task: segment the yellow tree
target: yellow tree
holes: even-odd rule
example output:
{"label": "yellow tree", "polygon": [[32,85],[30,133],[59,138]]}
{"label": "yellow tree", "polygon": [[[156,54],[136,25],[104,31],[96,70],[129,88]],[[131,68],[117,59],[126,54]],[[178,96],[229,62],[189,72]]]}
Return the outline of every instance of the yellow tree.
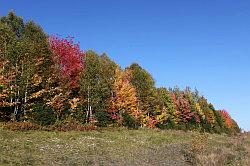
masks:
{"label": "yellow tree", "polygon": [[121,125],[124,121],[124,115],[128,115],[133,118],[136,122],[140,122],[140,118],[142,114],[142,113],[138,108],[138,100],[136,96],[136,91],[129,81],[129,77],[131,76],[131,72],[128,70],[124,72],[118,67],[116,67],[115,74],[115,78],[113,86],[113,94],[110,101],[110,107],[108,112],[111,113],[112,118],[115,120]]}

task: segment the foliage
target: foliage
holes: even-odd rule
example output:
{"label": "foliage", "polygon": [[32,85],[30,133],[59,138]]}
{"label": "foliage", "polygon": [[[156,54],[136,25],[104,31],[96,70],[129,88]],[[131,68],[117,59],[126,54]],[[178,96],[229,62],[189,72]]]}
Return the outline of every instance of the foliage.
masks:
{"label": "foliage", "polygon": [[143,121],[144,126],[148,127],[149,128],[155,128],[157,123],[159,123],[157,120],[149,116],[144,116]]}
{"label": "foliage", "polygon": [[185,97],[183,92],[180,92],[176,90],[172,95],[173,97],[173,101],[177,109],[176,111],[178,112],[180,121],[178,122],[183,123],[185,123],[183,124],[190,122],[193,117],[194,117],[194,113],[192,111],[191,113],[190,104],[188,101]]}
{"label": "foliage", "polygon": [[55,113],[51,108],[47,107],[42,104],[36,104],[34,107],[34,119],[35,123],[40,124],[38,125],[45,126],[52,125],[56,122],[56,118],[57,118]]}
{"label": "foliage", "polygon": [[138,121],[135,119],[136,118],[128,114],[123,113],[122,115],[123,119],[123,126],[124,126],[130,129],[136,129],[140,126],[139,125]]}
{"label": "foliage", "polygon": [[97,121],[97,124],[96,125],[100,127],[106,127],[110,124],[112,123],[112,119],[110,115],[111,114],[109,114],[106,112],[100,111],[95,113],[95,117]]}
{"label": "foliage", "polygon": [[149,115],[153,115],[155,114],[156,106],[156,100],[157,96],[154,79],[152,77],[147,71],[137,64],[135,63],[129,66],[126,70],[130,71],[131,72],[131,76],[130,80],[129,80],[136,90],[137,94],[137,97],[140,103],[140,107],[139,109],[144,111]]}
{"label": "foliage", "polygon": [[5,80],[0,82],[4,85],[5,97],[2,99],[4,104],[2,111],[5,116],[8,116],[4,119],[20,120],[22,119],[27,120],[31,118],[32,114],[32,106],[36,100],[40,100],[39,96],[35,96],[40,92],[44,92],[46,81],[46,75],[48,74],[50,63],[50,51],[48,45],[47,36],[40,27],[31,21],[25,23],[22,18],[17,16],[12,11],[5,17],[1,17],[0,21],[1,37],[1,56],[0,60],[1,68],[1,79]]}
{"label": "foliage", "polygon": [[221,115],[223,118],[225,124],[227,128],[231,128],[233,123],[230,116],[226,110],[221,110],[219,111]]}
{"label": "foliage", "polygon": [[53,109],[55,112],[57,116],[58,121],[60,119],[66,118],[65,117],[66,113],[67,115],[67,111],[66,107],[70,108],[69,107],[69,103],[67,102],[68,100],[68,96],[62,93],[58,94],[60,95],[56,95],[50,100],[51,101],[46,103],[47,106],[53,108]]}
{"label": "foliage", "polygon": [[40,26],[31,21],[27,22],[11,11],[8,15],[0,18],[0,120],[14,123],[8,123],[7,128],[14,130],[19,130],[40,129],[40,125],[49,130],[69,131],[74,130],[83,131],[95,128],[95,126],[105,127],[115,125],[130,128],[146,127],[151,128],[193,130],[220,133],[235,134],[240,132],[239,126],[230,116],[225,110],[217,111],[211,103],[203,96],[201,96],[197,90],[193,91],[189,88],[181,90],[177,87],[173,89],[160,88],[156,88],[154,79],[149,72],[144,69],[138,64],[134,63],[123,70],[119,65],[114,62],[105,54],[100,55],[92,51],[82,51],[79,44],[74,42],[73,37],[62,38],[54,36],[49,37]]}
{"label": "foliage", "polygon": [[177,125],[178,121],[178,118],[176,112],[176,107],[174,103],[171,95],[169,91],[165,88],[158,88],[157,91],[157,98],[158,110],[160,111],[157,111],[158,115],[156,117],[157,121],[162,124],[169,123],[171,123],[173,120]]}
{"label": "foliage", "polygon": [[94,52],[92,51],[88,51],[84,54],[86,54],[85,59],[85,67],[83,71],[81,71],[80,86],[80,90],[79,92],[82,99],[82,106],[86,113],[87,122],[95,113],[100,112],[106,112],[109,106],[109,101],[113,93],[112,89],[113,87],[116,64],[112,61],[110,60],[106,54],[104,54],[100,56]]}
{"label": "foliage", "polygon": [[[113,87],[113,96],[111,97],[110,104],[110,108],[108,111],[112,116],[114,120],[120,120],[121,117],[123,117],[122,115],[126,114],[131,116],[137,120],[139,120],[142,113],[138,108],[138,100],[136,96],[136,91],[130,83],[129,80],[130,75],[129,71],[124,71],[126,72],[121,71],[117,66],[115,73],[115,79]],[[124,116],[128,119],[129,116]]]}
{"label": "foliage", "polygon": [[70,90],[74,90],[74,89],[79,87],[78,80],[79,82],[80,77],[80,73],[84,67],[83,60],[85,56],[85,55],[80,49],[80,48],[79,44],[74,44],[73,39],[72,37],[68,37],[67,39],[63,39],[56,37],[50,37],[49,41],[50,45],[51,52],[52,50],[54,63],[58,65],[59,75],[60,79],[60,82]]}

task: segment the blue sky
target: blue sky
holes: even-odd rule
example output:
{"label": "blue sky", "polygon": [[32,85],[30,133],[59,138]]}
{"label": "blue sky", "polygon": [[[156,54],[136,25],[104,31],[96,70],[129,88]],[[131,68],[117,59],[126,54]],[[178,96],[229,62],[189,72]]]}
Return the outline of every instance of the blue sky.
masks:
{"label": "blue sky", "polygon": [[16,14],[21,16],[27,20],[31,19],[41,25],[48,34],[57,34],[62,36],[69,35],[74,36],[80,43],[83,50],[93,49],[99,53],[105,52],[114,60],[123,67],[129,66],[132,62],[137,62],[146,69],[154,76],[157,86],[161,86],[172,87],[177,85],[183,88],[186,86],[195,87],[215,105],[216,109],[226,109],[244,130],[250,130],[250,12],[250,1],[246,0],[211,0],[207,1],[197,0],[104,0],[76,0],[72,1],[56,0],[45,0],[41,1],[25,0],[21,1],[15,0],[0,0],[0,15],[6,15],[10,10],[14,10]]}

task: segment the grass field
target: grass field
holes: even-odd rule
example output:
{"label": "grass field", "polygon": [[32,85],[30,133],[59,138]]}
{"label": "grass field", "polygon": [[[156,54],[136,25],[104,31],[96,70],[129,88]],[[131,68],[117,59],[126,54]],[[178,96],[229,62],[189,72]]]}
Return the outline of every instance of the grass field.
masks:
{"label": "grass field", "polygon": [[0,165],[78,165],[156,165],[227,165],[249,165],[250,137],[246,135],[228,137],[224,135],[206,134],[202,134],[194,132],[172,131],[168,130],[164,131],[144,129],[137,130],[115,129],[104,129],[100,131],[78,132],[57,132],[35,131],[17,132],[0,129]]}

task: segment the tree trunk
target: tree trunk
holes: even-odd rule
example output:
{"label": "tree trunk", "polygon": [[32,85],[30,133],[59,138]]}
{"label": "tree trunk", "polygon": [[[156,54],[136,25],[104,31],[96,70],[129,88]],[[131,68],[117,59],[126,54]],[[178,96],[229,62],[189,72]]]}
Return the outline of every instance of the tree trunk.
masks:
{"label": "tree trunk", "polygon": [[90,92],[89,88],[90,90],[89,85],[87,91],[88,91],[87,94],[88,95],[87,99],[88,105],[87,103],[87,108],[86,119],[86,123],[88,123],[89,116],[90,110]]}
{"label": "tree trunk", "polygon": [[[27,102],[27,97],[28,91],[27,93],[28,85],[28,78],[26,82],[25,93],[24,102],[24,106],[25,106]],[[24,116],[26,116],[26,108],[24,107],[24,111],[23,109],[24,113]]]}
{"label": "tree trunk", "polygon": [[13,98],[12,94],[13,86],[12,85],[10,86],[11,90],[10,94],[11,98],[11,103],[13,103]]}
{"label": "tree trunk", "polygon": [[91,115],[89,116],[91,120],[92,118],[92,106],[90,106],[90,111],[89,109],[90,113],[89,114]]}
{"label": "tree trunk", "polygon": [[18,105],[19,99],[18,101],[19,93],[19,87],[17,85],[17,75],[18,71],[17,67],[17,63],[16,62],[15,69],[15,78],[16,76],[15,81],[15,88],[18,88],[18,95],[16,91],[15,92],[15,100],[14,98],[15,102],[14,113],[14,118],[13,116],[14,120],[16,120],[16,116],[18,112]]}

